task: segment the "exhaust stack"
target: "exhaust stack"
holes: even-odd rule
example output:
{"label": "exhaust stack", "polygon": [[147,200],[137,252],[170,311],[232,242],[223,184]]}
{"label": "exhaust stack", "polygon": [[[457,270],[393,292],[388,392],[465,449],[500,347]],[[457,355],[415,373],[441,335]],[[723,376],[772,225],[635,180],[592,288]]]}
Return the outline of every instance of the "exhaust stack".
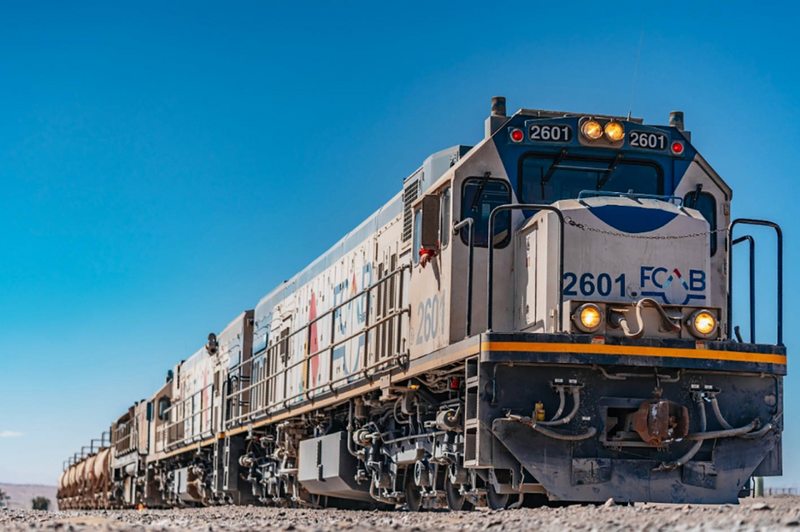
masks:
{"label": "exhaust stack", "polygon": [[684,131],[684,113],[681,111],[671,111],[669,117],[669,124],[671,127],[675,127],[679,130]]}
{"label": "exhaust stack", "polygon": [[691,141],[691,132],[686,130],[685,131],[684,115],[683,111],[671,111],[669,117],[669,125],[676,128],[683,134],[687,141]]}
{"label": "exhaust stack", "polygon": [[485,122],[485,138],[489,137],[497,131],[508,119],[506,112],[506,98],[502,96],[494,96],[491,101],[491,113]]}

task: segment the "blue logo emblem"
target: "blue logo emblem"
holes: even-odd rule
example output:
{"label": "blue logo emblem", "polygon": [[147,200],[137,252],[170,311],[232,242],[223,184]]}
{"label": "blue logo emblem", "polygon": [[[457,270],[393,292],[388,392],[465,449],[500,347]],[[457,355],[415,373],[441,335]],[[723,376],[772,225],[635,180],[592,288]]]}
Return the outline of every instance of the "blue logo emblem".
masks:
{"label": "blue logo emblem", "polygon": [[692,269],[688,270],[688,276],[684,277],[678,268],[668,269],[664,267],[642,266],[640,273],[640,281],[641,295],[660,299],[666,304],[674,304],[685,305],[693,301],[702,301],[706,299],[705,293],[706,285],[706,273],[702,270]]}

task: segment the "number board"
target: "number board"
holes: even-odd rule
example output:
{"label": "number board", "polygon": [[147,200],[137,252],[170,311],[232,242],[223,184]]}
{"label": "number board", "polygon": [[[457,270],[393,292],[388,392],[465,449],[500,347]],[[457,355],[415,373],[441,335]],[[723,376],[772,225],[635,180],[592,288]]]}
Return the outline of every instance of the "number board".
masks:
{"label": "number board", "polygon": [[572,141],[572,130],[571,126],[563,124],[532,124],[528,126],[528,133],[530,141],[543,142],[556,142],[560,143]]}
{"label": "number board", "polygon": [[655,150],[662,151],[667,149],[668,145],[668,140],[667,135],[657,132],[639,131],[635,130],[628,133],[628,142],[630,147],[649,150]]}

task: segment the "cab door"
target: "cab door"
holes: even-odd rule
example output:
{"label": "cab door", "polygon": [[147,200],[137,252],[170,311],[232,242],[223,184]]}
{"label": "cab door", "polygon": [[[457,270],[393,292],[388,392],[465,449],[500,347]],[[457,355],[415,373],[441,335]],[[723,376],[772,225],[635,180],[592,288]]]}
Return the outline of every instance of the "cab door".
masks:
{"label": "cab door", "polygon": [[450,313],[448,309],[448,289],[450,285],[450,244],[452,228],[450,186],[449,182],[417,200],[413,206],[412,262],[409,293],[410,313],[409,339],[411,357],[415,358],[432,352],[447,345],[449,341]]}

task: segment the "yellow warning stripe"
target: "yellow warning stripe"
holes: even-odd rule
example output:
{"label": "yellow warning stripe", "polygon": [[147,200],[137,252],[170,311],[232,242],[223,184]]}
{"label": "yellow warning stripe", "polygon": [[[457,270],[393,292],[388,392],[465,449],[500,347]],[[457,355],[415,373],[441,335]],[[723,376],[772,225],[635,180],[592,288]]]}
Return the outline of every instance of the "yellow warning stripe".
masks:
{"label": "yellow warning stripe", "polygon": [[481,343],[481,351],[504,351],[589,354],[617,355],[701,359],[710,359],[741,362],[753,362],[786,365],[786,356],[778,354],[767,354],[705,349],[694,349],[620,345],[535,342],[509,342],[487,341]]}

